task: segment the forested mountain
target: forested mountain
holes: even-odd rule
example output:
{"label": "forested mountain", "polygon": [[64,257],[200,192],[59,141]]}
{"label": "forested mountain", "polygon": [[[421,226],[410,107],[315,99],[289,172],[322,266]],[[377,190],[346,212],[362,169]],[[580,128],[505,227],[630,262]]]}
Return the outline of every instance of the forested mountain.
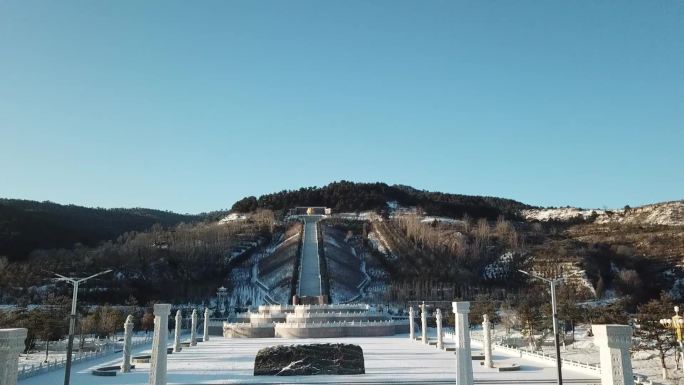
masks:
{"label": "forested mountain", "polygon": [[89,208],[73,205],[63,205],[50,202],[41,202],[26,200],[0,199],[0,256],[6,256],[12,260],[22,260],[34,249],[71,248],[77,243],[89,246],[93,246],[102,241],[114,239],[125,232],[145,230],[158,223],[164,226],[169,226],[184,222],[197,221],[200,217],[192,215],[185,215],[164,211],[140,208],[118,209]]}
{"label": "forested mountain", "polygon": [[281,211],[297,206],[324,206],[332,208],[335,212],[347,212],[371,210],[381,212],[387,209],[387,202],[394,201],[403,206],[417,206],[423,210],[429,215],[460,217],[467,213],[470,217],[495,219],[501,215],[510,218],[517,218],[519,211],[533,207],[513,200],[493,197],[473,196],[435,192],[421,191],[408,186],[396,185],[388,185],[384,183],[357,183],[345,181],[340,181],[321,187],[310,187],[297,190],[286,190],[276,193],[263,195],[258,198],[252,196],[244,198],[233,205],[232,210],[244,213],[262,209]]}

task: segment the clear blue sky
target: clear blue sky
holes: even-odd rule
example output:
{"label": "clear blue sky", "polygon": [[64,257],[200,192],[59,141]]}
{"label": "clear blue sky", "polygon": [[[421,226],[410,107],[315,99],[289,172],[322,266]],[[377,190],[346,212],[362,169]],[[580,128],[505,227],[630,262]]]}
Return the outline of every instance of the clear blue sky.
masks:
{"label": "clear blue sky", "polygon": [[425,1],[375,0],[353,1],[60,1],[0,0],[0,196],[105,207],[140,206],[191,213],[226,208],[243,196],[323,184],[339,179],[407,184],[427,190],[508,197],[532,204],[621,207],[684,198],[684,1]]}

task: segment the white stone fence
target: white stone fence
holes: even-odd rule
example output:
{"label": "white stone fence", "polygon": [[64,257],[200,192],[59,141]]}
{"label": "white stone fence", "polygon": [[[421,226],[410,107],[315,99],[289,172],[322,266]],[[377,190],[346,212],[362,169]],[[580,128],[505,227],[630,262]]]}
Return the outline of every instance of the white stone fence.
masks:
{"label": "white stone fence", "polygon": [[[54,359],[45,363],[42,362],[38,364],[22,365],[20,360],[19,364],[18,379],[20,380],[51,371],[64,368],[66,364],[66,358],[63,357],[61,360]],[[80,352],[73,354],[72,361],[73,364],[98,358],[105,356],[109,354],[121,351],[121,346],[113,345],[106,345],[102,350],[87,352]],[[132,342],[132,347],[152,342],[152,336],[150,335]]]}
{"label": "white stone fence", "polygon": [[[553,355],[542,353],[538,353],[508,345],[493,343],[492,345],[499,350],[515,354],[522,358],[527,358],[538,362],[542,362],[546,363],[550,361],[555,363],[557,358]],[[563,367],[572,368],[583,373],[593,375],[600,375],[600,365],[596,364],[591,364],[587,362],[583,362],[565,359],[561,359],[562,365]],[[476,341],[482,344],[485,342],[482,339],[470,337],[472,341]],[[449,338],[453,338],[453,332],[445,332],[445,336]]]}
{"label": "white stone fence", "polygon": [[288,317],[301,318],[306,318],[343,317],[352,317],[357,316],[362,317],[367,316],[371,317],[376,316],[387,316],[381,313],[368,311],[354,311],[344,312],[340,311],[338,312],[330,311],[327,312],[304,313],[302,314],[289,314]]}
{"label": "white stone fence", "polygon": [[263,313],[265,314],[259,313],[240,313],[241,317],[239,318],[261,319],[265,319],[280,318],[284,319],[287,315],[287,313]]}
{"label": "white stone fence", "polygon": [[270,312],[281,313],[285,312],[290,313],[299,310],[300,312],[321,311],[350,310],[363,311],[367,311],[371,308],[367,305],[361,304],[336,304],[332,305],[262,305],[258,307],[259,313],[266,313]]}
{"label": "white stone fence", "polygon": [[370,305],[356,304],[336,304],[332,305],[297,305],[295,308],[295,312],[299,310],[303,311],[320,310],[328,311],[333,310],[351,310],[366,311],[370,309]]}
{"label": "white stone fence", "polygon": [[279,326],[291,328],[301,328],[334,327],[364,327],[382,325],[408,325],[408,322],[389,320],[380,320],[376,321],[340,321],[318,322],[290,322],[279,324]]}

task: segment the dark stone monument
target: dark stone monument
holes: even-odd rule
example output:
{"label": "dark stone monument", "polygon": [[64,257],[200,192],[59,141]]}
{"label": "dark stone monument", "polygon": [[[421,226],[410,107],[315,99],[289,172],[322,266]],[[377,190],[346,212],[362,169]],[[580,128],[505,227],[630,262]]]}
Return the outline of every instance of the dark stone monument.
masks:
{"label": "dark stone monument", "polygon": [[363,352],[360,346],[349,344],[311,344],[307,345],[275,346],[262,349],[257,353],[254,368],[254,375],[276,375],[280,376],[295,375],[344,375],[365,374]]}

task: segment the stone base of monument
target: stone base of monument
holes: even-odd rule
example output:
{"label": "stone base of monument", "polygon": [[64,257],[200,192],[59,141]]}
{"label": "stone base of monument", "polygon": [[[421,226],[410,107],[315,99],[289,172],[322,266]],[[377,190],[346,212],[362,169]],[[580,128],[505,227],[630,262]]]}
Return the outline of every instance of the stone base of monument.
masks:
{"label": "stone base of monument", "polygon": [[[103,367],[97,368],[91,371],[91,374],[97,376],[115,376],[120,372],[121,368],[121,366],[106,366],[108,367]],[[132,364],[129,368],[133,369],[136,367]]]}
{"label": "stone base of monument", "polygon": [[317,304],[319,305],[307,305],[285,306],[281,305],[265,306],[259,306],[259,313],[246,313],[236,316],[238,322],[223,322],[223,336],[231,338],[328,338],[385,336],[408,332],[408,322],[404,320],[394,320],[386,314],[373,310],[367,305],[358,304],[342,305],[337,305]]}
{"label": "stone base of monument", "polygon": [[522,368],[517,364],[513,363],[514,364],[504,365],[496,365],[495,368],[496,368],[498,372],[518,371]]}
{"label": "stone base of monument", "polygon": [[131,362],[140,364],[143,363],[150,363],[151,357],[152,356],[148,354],[146,355],[142,355],[134,356],[131,358]]}
{"label": "stone base of monument", "polygon": [[347,375],[364,374],[365,370],[363,352],[361,346],[349,344],[311,344],[307,345],[275,346],[262,349],[256,355],[254,366],[254,375],[273,375],[277,376],[300,375]]}
{"label": "stone base of monument", "polygon": [[271,338],[275,337],[275,328],[274,324],[260,324],[238,323],[224,323],[223,332],[224,330],[224,337],[233,338]]}

